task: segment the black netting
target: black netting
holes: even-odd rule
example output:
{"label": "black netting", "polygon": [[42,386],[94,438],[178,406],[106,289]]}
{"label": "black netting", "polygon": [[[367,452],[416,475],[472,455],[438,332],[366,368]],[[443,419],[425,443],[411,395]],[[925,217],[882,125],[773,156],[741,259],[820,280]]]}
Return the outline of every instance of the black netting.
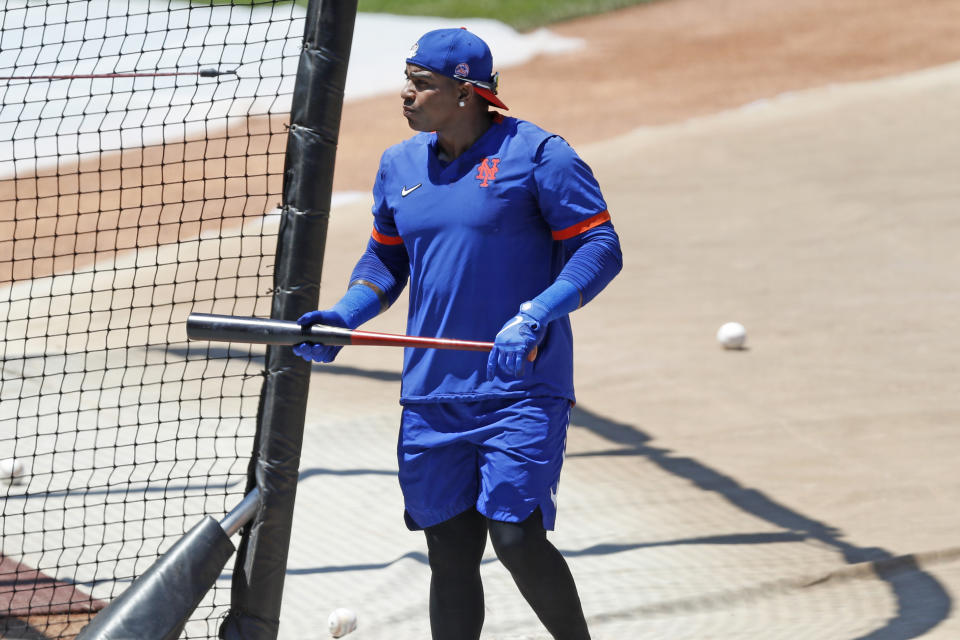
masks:
{"label": "black netting", "polygon": [[[184,323],[190,311],[268,316],[289,105],[303,30],[304,8],[285,1],[231,4],[145,0],[53,0],[43,3],[9,0],[0,11],[0,479],[2,498],[0,574],[0,628],[55,638],[72,638],[94,612],[119,594],[204,514],[220,517],[243,497],[264,366],[262,348],[186,342]],[[187,638],[216,637],[217,622],[229,601],[229,581],[222,580],[203,602],[184,632]]]}

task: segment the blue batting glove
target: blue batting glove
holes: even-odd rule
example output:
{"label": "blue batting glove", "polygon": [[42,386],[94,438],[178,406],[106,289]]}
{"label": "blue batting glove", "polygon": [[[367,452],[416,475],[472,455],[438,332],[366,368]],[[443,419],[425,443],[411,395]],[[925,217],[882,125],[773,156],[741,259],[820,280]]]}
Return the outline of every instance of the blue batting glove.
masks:
{"label": "blue batting glove", "polygon": [[[298,356],[309,362],[315,362],[326,363],[334,361],[342,346],[326,345],[308,342],[304,342],[294,345],[293,352]],[[309,312],[301,316],[297,321],[300,326],[305,327],[315,324],[321,324],[343,328],[349,328],[346,321],[337,311],[329,310],[319,310]]]}
{"label": "blue batting glove", "polygon": [[495,338],[494,345],[488,357],[487,368],[487,379],[492,381],[498,369],[517,379],[523,375],[525,362],[534,350],[542,341],[545,335],[547,323],[541,319],[548,317],[549,310],[535,301],[529,301],[522,304],[518,313],[505,324]]}

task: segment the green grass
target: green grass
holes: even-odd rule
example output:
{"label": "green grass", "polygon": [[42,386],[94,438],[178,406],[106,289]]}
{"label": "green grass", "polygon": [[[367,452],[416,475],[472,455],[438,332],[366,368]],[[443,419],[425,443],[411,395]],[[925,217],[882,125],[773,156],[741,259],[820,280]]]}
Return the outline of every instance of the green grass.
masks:
{"label": "green grass", "polygon": [[648,0],[474,0],[470,1],[456,0],[359,0],[359,11],[368,12],[447,17],[454,18],[490,18],[506,23],[521,31],[529,30],[560,20],[595,14],[652,1]]}
{"label": "green grass", "polygon": [[[577,17],[601,13],[625,7],[650,2],[654,0],[439,0],[358,0],[358,9],[362,12],[445,17],[452,18],[487,18],[501,21],[521,31],[527,31],[554,22]],[[266,0],[195,0],[193,4],[201,5],[218,4],[261,4]],[[306,5],[308,0],[296,0],[298,4]]]}

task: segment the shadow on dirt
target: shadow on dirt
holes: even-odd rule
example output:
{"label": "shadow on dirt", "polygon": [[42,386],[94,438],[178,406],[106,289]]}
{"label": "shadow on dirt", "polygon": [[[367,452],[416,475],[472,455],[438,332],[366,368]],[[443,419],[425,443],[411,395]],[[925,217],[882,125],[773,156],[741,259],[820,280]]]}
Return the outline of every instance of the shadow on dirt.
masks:
{"label": "shadow on dirt", "polygon": [[[571,424],[591,431],[617,447],[597,452],[567,454],[567,458],[606,456],[642,456],[672,475],[683,478],[702,490],[716,493],[729,503],[743,511],[786,530],[781,534],[748,534],[744,536],[724,536],[662,542],[656,545],[683,544],[749,544],[809,540],[816,540],[837,550],[848,564],[871,563],[874,574],[888,585],[896,602],[896,613],[883,626],[855,640],[907,640],[918,637],[936,627],[949,616],[952,608],[952,599],[941,583],[922,569],[912,557],[898,557],[882,548],[858,546],[843,540],[843,533],[836,528],[806,516],[779,503],[758,490],[743,486],[732,478],[693,459],[676,455],[666,449],[650,446],[651,437],[633,425],[614,421],[592,412],[578,404],[571,412]],[[611,552],[601,546],[564,555],[582,555]],[[655,545],[625,545],[632,548]]]}

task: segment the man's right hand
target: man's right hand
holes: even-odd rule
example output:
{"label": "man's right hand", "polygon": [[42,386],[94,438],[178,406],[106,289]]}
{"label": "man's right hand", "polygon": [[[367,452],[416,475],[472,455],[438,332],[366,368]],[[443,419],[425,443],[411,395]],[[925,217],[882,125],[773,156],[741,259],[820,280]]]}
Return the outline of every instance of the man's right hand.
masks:
{"label": "man's right hand", "polygon": [[[293,352],[308,362],[333,362],[342,347],[340,346],[326,345],[308,342],[303,342],[293,346]],[[349,328],[346,321],[336,310],[318,310],[306,313],[297,320],[298,324],[305,327],[315,324],[321,324],[343,328]]]}

